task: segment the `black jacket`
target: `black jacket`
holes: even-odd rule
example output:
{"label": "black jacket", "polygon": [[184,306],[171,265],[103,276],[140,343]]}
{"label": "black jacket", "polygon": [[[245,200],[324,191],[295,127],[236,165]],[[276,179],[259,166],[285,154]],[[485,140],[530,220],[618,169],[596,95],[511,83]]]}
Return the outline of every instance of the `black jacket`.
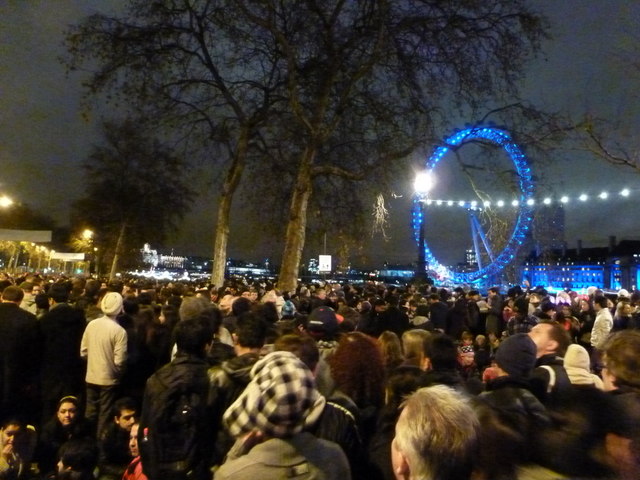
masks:
{"label": "black jacket", "polygon": [[[53,306],[40,320],[40,328],[42,335],[43,348],[42,353],[42,376],[43,394],[55,403],[65,395],[80,395],[84,390],[86,364],[79,356],[81,340],[86,326],[84,312],[64,303]],[[54,412],[47,411],[47,417]]]}
{"label": "black jacket", "polygon": [[[37,393],[39,386],[39,374],[41,354],[40,337],[38,323],[36,316],[20,308],[16,303],[0,303],[0,411],[6,416],[11,414],[26,415],[29,420],[34,421],[34,410],[37,400]],[[76,353],[79,357],[79,346]]]}

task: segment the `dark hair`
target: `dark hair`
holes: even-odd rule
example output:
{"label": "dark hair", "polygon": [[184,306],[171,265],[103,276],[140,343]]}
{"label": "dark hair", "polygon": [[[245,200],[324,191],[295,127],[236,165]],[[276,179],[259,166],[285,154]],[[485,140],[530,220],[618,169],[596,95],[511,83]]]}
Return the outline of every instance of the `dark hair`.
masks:
{"label": "dark hair", "polygon": [[55,283],[50,286],[50,287],[47,293],[49,297],[53,299],[57,303],[63,303],[68,301],[69,297],[69,291],[65,284]]}
{"label": "dark hair", "polygon": [[148,291],[144,291],[139,293],[137,299],[138,297],[138,303],[141,305],[150,305],[153,303],[154,297],[153,293]]}
{"label": "dark hair", "polygon": [[45,309],[45,310],[49,308],[49,296],[45,293],[38,293],[34,298],[35,303],[37,308],[40,309]]}
{"label": "dark hair", "polygon": [[178,351],[182,353],[203,357],[205,354],[205,349],[206,345],[212,342],[213,337],[213,333],[208,323],[199,318],[191,318],[178,322],[175,329],[175,338]]}
{"label": "dark hair", "polygon": [[136,315],[139,311],[139,303],[137,298],[133,295],[126,295],[123,300],[123,310],[125,314],[132,315]]}
{"label": "dark hair", "polygon": [[[92,440],[85,438],[75,438],[64,443],[60,448],[58,454],[63,465],[75,472],[88,475],[92,473],[96,466],[98,457],[98,451],[96,445]],[[85,475],[78,477],[71,478],[93,478]]]}
{"label": "dark hair", "polygon": [[425,356],[429,359],[434,370],[439,370],[454,369],[458,366],[457,359],[458,352],[453,338],[444,334],[434,334],[426,341],[425,348]]}
{"label": "dark hair", "polygon": [[593,304],[597,304],[602,308],[607,308],[608,306],[608,301],[606,297],[604,296],[596,296],[593,301],[595,303]]}
{"label": "dark hair", "polygon": [[247,298],[243,297],[239,297],[235,300],[234,300],[231,306],[232,314],[237,317],[246,312],[250,311],[252,306],[252,302]]}
{"label": "dark hair", "polygon": [[72,403],[75,407],[79,409],[81,407],[81,403],[77,397],[70,395],[68,395],[63,397],[58,401],[56,411],[61,407],[63,403]]}
{"label": "dark hair", "polygon": [[112,415],[117,417],[121,416],[122,412],[125,410],[129,410],[138,412],[137,404],[134,399],[128,397],[124,397],[117,400],[114,404],[112,411]]}
{"label": "dark hair", "polygon": [[313,373],[319,361],[319,350],[316,341],[311,337],[307,335],[293,334],[288,334],[277,338],[274,344],[274,351],[287,351],[295,354]]}
{"label": "dark hair", "polygon": [[251,312],[245,312],[237,318],[236,332],[237,342],[240,346],[248,348],[262,348],[265,342],[267,331],[267,324],[263,317],[257,313]]}
{"label": "dark hair", "polygon": [[20,288],[16,286],[13,285],[6,287],[2,293],[2,300],[6,301],[11,302],[17,303],[22,301],[24,297],[24,291]]}

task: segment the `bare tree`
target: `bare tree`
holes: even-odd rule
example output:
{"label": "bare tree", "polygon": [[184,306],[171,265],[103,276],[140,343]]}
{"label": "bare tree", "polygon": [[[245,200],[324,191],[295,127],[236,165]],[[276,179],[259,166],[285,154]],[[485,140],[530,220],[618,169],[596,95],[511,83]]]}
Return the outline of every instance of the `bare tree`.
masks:
{"label": "bare tree", "polygon": [[170,137],[208,160],[222,176],[214,237],[212,282],[221,286],[224,276],[232,200],[243,174],[250,143],[267,118],[275,98],[272,94],[281,81],[277,62],[270,58],[273,49],[263,43],[269,42],[250,29],[237,14],[233,1],[165,1],[129,0],[126,17],[118,18],[95,14],[69,30],[66,41],[69,57],[65,60],[70,69],[95,68],[85,84],[90,95],[106,92],[112,101],[136,109],[149,121],[154,121],[167,130]]}
{"label": "bare tree", "polygon": [[145,135],[140,122],[130,119],[121,123],[105,122],[104,127],[105,143],[95,147],[83,164],[85,171],[85,196],[74,204],[76,221],[89,226],[95,233],[95,242],[103,258],[111,258],[110,280],[120,268],[123,257],[129,261],[131,254],[138,255],[141,245],[146,241],[161,242],[167,233],[176,227],[176,223],[186,212],[194,196],[180,158],[170,148]]}

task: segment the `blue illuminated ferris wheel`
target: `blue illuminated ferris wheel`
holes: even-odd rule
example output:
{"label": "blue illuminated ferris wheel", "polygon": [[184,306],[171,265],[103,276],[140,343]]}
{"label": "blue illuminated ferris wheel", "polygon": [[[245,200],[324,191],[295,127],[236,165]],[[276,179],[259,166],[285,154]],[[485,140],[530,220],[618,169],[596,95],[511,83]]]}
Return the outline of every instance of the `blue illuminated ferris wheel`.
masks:
{"label": "blue illuminated ferris wheel", "polygon": [[[416,193],[413,200],[412,219],[415,240],[419,247],[422,242],[424,249],[424,257],[429,266],[429,270],[434,271],[440,279],[456,283],[476,283],[500,273],[515,257],[516,252],[523,243],[531,227],[533,216],[533,198],[534,186],[529,165],[525,156],[520,148],[512,139],[508,132],[500,128],[479,126],[458,131],[445,140],[443,146],[438,147],[427,161],[425,166],[428,172],[432,171],[448,152],[471,140],[482,139],[500,146],[509,156],[517,172],[520,194],[514,205],[518,207],[517,217],[509,239],[502,251],[494,252],[491,244],[477,216],[477,208],[470,203],[462,202],[460,206],[466,208],[469,215],[472,237],[478,269],[470,272],[457,272],[446,267],[437,260],[424,240],[420,241],[420,235],[424,220],[424,204],[427,200],[426,193]],[[483,252],[489,263],[483,264]]]}

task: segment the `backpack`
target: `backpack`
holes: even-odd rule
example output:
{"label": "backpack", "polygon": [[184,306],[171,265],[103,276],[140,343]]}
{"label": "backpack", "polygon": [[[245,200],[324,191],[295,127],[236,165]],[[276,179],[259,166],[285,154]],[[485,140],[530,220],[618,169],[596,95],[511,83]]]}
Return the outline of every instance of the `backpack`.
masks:
{"label": "backpack", "polygon": [[150,480],[169,479],[199,478],[198,472],[206,470],[208,438],[205,429],[210,425],[207,405],[208,381],[206,374],[206,367],[185,369],[169,363],[150,378],[147,383],[143,408],[139,431],[139,441],[143,470]]}

